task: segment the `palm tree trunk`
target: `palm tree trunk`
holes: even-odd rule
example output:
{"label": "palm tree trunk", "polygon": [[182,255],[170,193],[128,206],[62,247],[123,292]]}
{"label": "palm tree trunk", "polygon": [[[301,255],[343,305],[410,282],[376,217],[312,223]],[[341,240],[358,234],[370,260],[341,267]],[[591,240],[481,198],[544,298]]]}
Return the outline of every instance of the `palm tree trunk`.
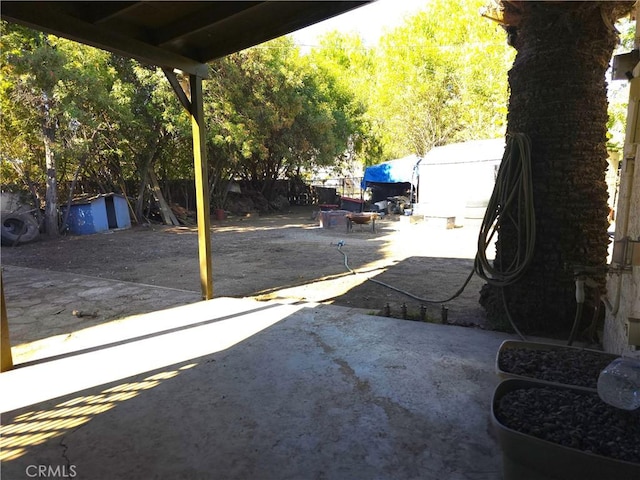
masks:
{"label": "palm tree trunk", "polygon": [[[503,2],[518,23],[510,36],[517,55],[509,75],[510,95],[507,134],[523,133],[530,137],[534,199],[537,227],[535,252],[531,266],[518,282],[504,289],[507,307],[517,326],[528,333],[550,334],[568,331],[572,325],[576,309],[573,269],[578,266],[601,267],[601,271],[591,276],[603,292],[608,241],[607,230],[608,199],[605,179],[606,157],[607,94],[605,76],[617,39],[613,23],[634,2]],[[480,303],[485,307],[489,320],[496,326],[507,325],[501,288],[486,285],[482,289]],[[518,235],[514,228],[507,226],[498,232],[495,268],[508,264],[518,248]]]}

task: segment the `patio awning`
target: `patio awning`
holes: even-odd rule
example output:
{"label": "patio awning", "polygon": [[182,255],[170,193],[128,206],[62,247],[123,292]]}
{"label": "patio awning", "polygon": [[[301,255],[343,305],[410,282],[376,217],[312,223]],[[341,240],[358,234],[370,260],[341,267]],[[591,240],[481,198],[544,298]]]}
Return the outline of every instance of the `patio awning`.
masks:
{"label": "patio awning", "polygon": [[135,1],[62,1],[56,2],[2,1],[2,19],[113,52],[149,64],[206,77],[206,62],[295,31],[370,2],[364,1]]}

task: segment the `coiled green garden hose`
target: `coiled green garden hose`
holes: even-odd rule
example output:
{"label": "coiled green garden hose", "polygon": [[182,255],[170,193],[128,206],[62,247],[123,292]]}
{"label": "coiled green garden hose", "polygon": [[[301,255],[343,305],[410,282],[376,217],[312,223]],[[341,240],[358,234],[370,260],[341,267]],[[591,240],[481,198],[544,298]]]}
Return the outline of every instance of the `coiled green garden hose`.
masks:
{"label": "coiled green garden hose", "polygon": [[[478,247],[474,262],[474,267],[460,288],[450,297],[440,300],[426,299],[391,285],[372,278],[367,280],[398,292],[423,303],[434,304],[448,302],[461,295],[475,273],[489,284],[502,289],[502,298],[508,318],[514,331],[524,340],[524,337],[515,324],[508,310],[503,288],[514,283],[520,279],[532,261],[535,246],[536,224],[533,197],[533,186],[531,164],[531,147],[529,138],[523,133],[508,134],[505,150],[496,179],[496,183],[485,213],[478,238]],[[486,256],[486,251],[495,234],[508,221],[513,224],[518,234],[516,254],[506,268],[501,261],[499,269],[491,265]],[[353,274],[357,273],[349,267],[346,253],[342,251],[343,241],[337,243],[338,251],[343,255],[345,268]]]}

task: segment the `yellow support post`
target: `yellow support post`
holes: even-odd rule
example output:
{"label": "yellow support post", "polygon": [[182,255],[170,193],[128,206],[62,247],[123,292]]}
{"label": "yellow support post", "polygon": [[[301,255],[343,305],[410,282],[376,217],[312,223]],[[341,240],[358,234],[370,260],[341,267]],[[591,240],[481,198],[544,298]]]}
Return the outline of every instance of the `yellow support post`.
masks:
{"label": "yellow support post", "polygon": [[202,87],[202,78],[196,75],[190,75],[191,111],[194,162],[196,195],[197,217],[201,287],[204,300],[213,299],[212,265],[211,256],[210,214],[209,193],[206,148],[206,142]]}
{"label": "yellow support post", "polygon": [[4,372],[13,369],[13,364],[8,327],[8,320],[6,308],[3,284],[2,275],[0,270],[0,308],[1,312],[0,335],[0,372]]}
{"label": "yellow support post", "polygon": [[197,75],[189,75],[189,89],[183,82],[179,81],[174,71],[164,67],[164,72],[179,100],[191,117],[193,145],[196,197],[200,273],[202,298],[208,300],[213,298],[210,222],[209,192],[206,148],[206,142],[202,88],[202,77]]}

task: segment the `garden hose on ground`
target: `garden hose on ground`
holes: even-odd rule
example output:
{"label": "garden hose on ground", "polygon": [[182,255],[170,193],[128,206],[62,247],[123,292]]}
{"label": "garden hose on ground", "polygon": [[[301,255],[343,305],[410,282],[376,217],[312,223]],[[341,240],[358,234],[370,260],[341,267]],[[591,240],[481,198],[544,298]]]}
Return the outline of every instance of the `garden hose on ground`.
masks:
{"label": "garden hose on ground", "polygon": [[[533,186],[531,172],[530,141],[525,134],[516,133],[508,136],[505,151],[498,173],[495,186],[482,222],[478,239],[478,248],[474,262],[474,267],[460,288],[451,297],[441,300],[426,299],[391,285],[372,278],[367,278],[367,280],[393,290],[420,302],[430,304],[447,303],[462,294],[475,273],[491,285],[501,288],[504,307],[511,325],[515,332],[523,339],[525,338],[519,330],[508,311],[504,288],[520,279],[532,261],[535,244],[535,214],[533,200]],[[512,223],[518,235],[517,249],[514,258],[508,266],[501,265],[499,270],[491,265],[486,256],[486,251],[496,232],[507,221]],[[339,252],[343,255],[345,268],[353,274],[358,274],[348,266],[347,254],[341,250],[345,243],[341,240],[337,245]]]}

